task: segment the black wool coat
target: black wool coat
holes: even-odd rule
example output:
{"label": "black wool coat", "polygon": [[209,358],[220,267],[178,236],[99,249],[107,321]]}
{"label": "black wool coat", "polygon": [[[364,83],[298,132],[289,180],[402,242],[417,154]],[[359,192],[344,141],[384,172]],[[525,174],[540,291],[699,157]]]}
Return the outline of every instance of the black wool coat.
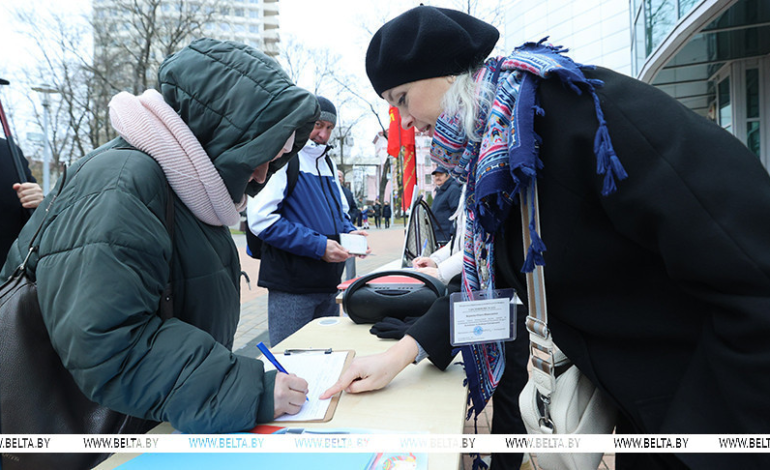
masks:
{"label": "black wool coat", "polygon": [[431,205],[431,210],[435,216],[439,224],[441,230],[435,229],[436,234],[440,242],[445,242],[449,240],[454,232],[453,223],[450,219],[457,209],[462,191],[462,187],[454,178],[450,177],[447,181],[436,189],[436,194]]}
{"label": "black wool coat", "polygon": [[[554,80],[542,81],[538,94],[546,115],[536,117],[535,130],[543,139],[540,155],[544,165],[538,179],[541,235],[547,247],[545,273],[549,323],[555,342],[620,409],[617,433],[713,434],[767,433],[770,428],[770,273],[770,177],[755,155],[733,136],[651,86],[600,67],[585,74],[606,82],[598,92],[615,150],[628,174],[613,195],[601,196],[602,176],[597,174],[593,144],[597,122],[590,94],[577,95]],[[616,454],[616,468],[770,468],[769,454]],[[514,205],[496,237],[496,287],[514,287],[525,301],[527,295],[519,209]],[[436,329],[426,317],[409,331],[443,368],[449,359],[448,327]],[[519,332],[519,340],[528,341],[526,333]]]}
{"label": "black wool coat", "polygon": [[[547,247],[545,273],[550,325],[555,342],[620,408],[623,425],[619,432],[660,433],[767,433],[770,428],[770,258],[770,177],[757,158],[735,137],[653,87],[603,68],[586,74],[606,82],[598,91],[614,148],[629,176],[613,195],[601,196],[602,177],[597,176],[593,142],[597,125],[592,100],[585,94],[578,96],[553,80],[542,82],[539,95],[546,116],[536,118],[535,129],[542,137],[541,159],[545,165],[538,180],[542,237]],[[526,297],[520,217],[515,207],[496,241],[498,286],[511,285]],[[739,456],[679,454],[678,458],[693,468],[770,468],[770,456],[756,454]]]}

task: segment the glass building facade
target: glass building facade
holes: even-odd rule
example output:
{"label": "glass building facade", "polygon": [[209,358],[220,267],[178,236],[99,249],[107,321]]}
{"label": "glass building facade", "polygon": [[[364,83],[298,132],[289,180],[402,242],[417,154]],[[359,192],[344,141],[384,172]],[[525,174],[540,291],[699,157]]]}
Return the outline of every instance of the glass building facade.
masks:
{"label": "glass building facade", "polygon": [[749,147],[762,161],[766,168],[770,168],[769,144],[770,110],[770,0],[630,0],[632,75],[657,87],[669,94],[694,111],[711,119],[732,133]]}

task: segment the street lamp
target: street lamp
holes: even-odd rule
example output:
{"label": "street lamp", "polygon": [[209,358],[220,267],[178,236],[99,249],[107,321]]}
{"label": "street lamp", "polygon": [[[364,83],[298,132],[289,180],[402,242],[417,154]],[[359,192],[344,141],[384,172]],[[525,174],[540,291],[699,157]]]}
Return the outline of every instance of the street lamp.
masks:
{"label": "street lamp", "polygon": [[49,192],[50,182],[50,162],[52,157],[52,153],[48,135],[50,104],[50,94],[57,94],[60,92],[48,84],[42,84],[32,88],[32,90],[37,92],[42,93],[42,105],[44,109],[44,150],[43,173],[43,193],[46,194]]}

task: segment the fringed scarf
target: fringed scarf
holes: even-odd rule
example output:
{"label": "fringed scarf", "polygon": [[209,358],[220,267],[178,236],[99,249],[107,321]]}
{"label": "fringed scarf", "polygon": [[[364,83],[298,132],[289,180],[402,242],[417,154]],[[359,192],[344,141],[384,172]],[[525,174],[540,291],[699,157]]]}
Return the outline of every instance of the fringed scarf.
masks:
{"label": "fringed scarf", "polygon": [[246,206],[246,195],[237,205],[233,202],[223,180],[194,134],[173,108],[168,105],[158,91],[150,89],[137,97],[126,92],[122,92],[113,97],[109,104],[111,123],[120,136],[133,146],[146,153],[158,162],[165,174],[171,187],[181,200],[200,220],[209,225],[224,226],[236,224],[240,219],[240,213]]}
{"label": "fringed scarf", "polygon": [[[482,137],[481,141],[468,140],[458,116],[442,115],[436,123],[431,155],[436,162],[449,169],[456,178],[467,183],[466,207],[468,211],[465,233],[462,288],[465,298],[471,298],[471,291],[495,289],[494,233],[501,227],[513,204],[517,204],[520,191],[534,189],[532,182],[544,165],[539,156],[540,137],[534,131],[535,114],[544,115],[544,110],[538,106],[537,87],[542,79],[556,78],[576,93],[588,92],[593,98],[598,125],[594,145],[597,162],[597,174],[604,175],[603,196],[616,191],[616,180],[626,179],[627,175],[613,149],[595,88],[604,85],[600,80],[587,79],[581,70],[594,67],[580,65],[563,55],[568,50],[545,44],[546,38],[537,43],[527,43],[517,48],[509,57],[488,60],[474,77],[481,90],[494,89],[490,107],[480,109],[475,129]],[[469,400],[471,407],[468,417],[481,412],[497,387],[505,366],[504,346],[501,342],[460,347],[470,390]],[[521,272],[532,272],[536,265],[545,265],[543,254],[546,248],[536,231],[533,218],[528,227],[532,240]]]}

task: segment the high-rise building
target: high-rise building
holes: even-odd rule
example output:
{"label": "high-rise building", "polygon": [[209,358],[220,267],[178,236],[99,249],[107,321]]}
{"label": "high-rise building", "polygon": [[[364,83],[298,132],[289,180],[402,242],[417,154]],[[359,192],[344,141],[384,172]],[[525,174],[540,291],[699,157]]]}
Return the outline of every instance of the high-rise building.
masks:
{"label": "high-rise building", "polygon": [[[279,30],[279,0],[139,0],[135,2],[124,2],[117,0],[92,0],[94,25],[100,25],[108,32],[107,36],[113,41],[125,40],[147,33],[148,20],[157,28],[159,50],[153,53],[168,53],[174,51],[162,50],[163,46],[173,42],[181,47],[198,37],[209,37],[222,40],[230,40],[244,43],[259,49],[271,56],[278,56]],[[96,41],[95,48],[106,46]]]}

